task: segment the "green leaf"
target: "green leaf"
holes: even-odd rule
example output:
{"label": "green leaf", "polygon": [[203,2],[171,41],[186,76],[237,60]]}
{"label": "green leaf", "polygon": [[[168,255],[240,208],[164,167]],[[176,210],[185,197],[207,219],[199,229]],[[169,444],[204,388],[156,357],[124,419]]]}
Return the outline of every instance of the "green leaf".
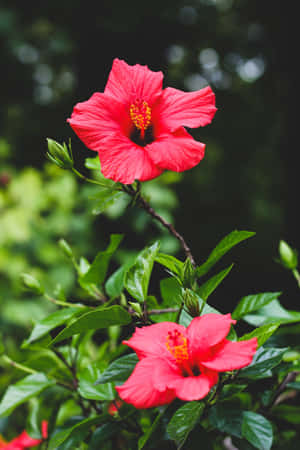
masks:
{"label": "green leaf", "polygon": [[259,414],[250,411],[246,411],[243,413],[242,432],[242,436],[246,439],[256,448],[260,450],[270,450],[272,445],[273,439],[273,432],[271,423],[263,416]]}
{"label": "green leaf", "polygon": [[[85,167],[91,170],[95,170],[100,171],[101,167],[99,158],[97,155],[96,157],[88,158],[85,159],[85,164],[84,162]],[[109,181],[111,181],[110,179]]]}
{"label": "green leaf", "polygon": [[242,318],[251,325],[256,326],[265,325],[269,323],[275,323],[284,324],[300,322],[300,312],[287,310],[283,308],[278,300],[274,300],[265,306],[260,309],[254,314],[248,314]]}
{"label": "green leaf", "polygon": [[156,257],[155,256],[155,261],[167,268],[168,270],[181,279],[182,277],[184,263],[179,260],[173,256],[161,253],[158,253]]}
{"label": "green leaf", "polygon": [[117,249],[123,238],[123,235],[119,234],[112,234],[110,237],[110,242],[106,250],[99,252],[91,265],[88,270],[84,275],[80,277],[80,282],[84,284],[92,284],[101,285],[105,279],[109,263],[112,256]]}
{"label": "green leaf", "polygon": [[284,354],[287,350],[287,348],[268,348],[260,347],[255,354],[252,363],[248,366],[240,371],[238,376],[245,378],[257,379],[262,378],[270,375],[268,372],[280,363]]}
{"label": "green leaf", "polygon": [[165,411],[166,410],[164,410],[157,415],[155,419],[151,425],[148,429],[143,436],[141,436],[138,442],[138,450],[142,450],[147,442],[158,426],[159,423],[161,418]]}
{"label": "green leaf", "polygon": [[196,269],[196,273],[198,277],[205,275],[215,263],[221,259],[223,255],[227,253],[230,249],[239,243],[255,235],[254,232],[234,230],[229,234],[222,239],[211,253],[206,261]]}
{"label": "green leaf", "polygon": [[300,424],[300,407],[298,406],[292,405],[288,405],[280,404],[272,408],[272,417],[274,414],[274,416],[293,424],[298,425]]}
{"label": "green leaf", "polygon": [[99,450],[101,449],[100,444],[104,443],[104,442],[109,440],[113,435],[117,433],[120,429],[118,425],[114,423],[106,423],[95,430],[89,443],[88,449],[91,450]]}
{"label": "green leaf", "polygon": [[222,432],[240,438],[242,437],[242,433],[241,429],[242,425],[242,410],[238,409],[228,408],[227,404],[217,404],[212,406],[209,412],[209,420],[212,426]]}
{"label": "green leaf", "polygon": [[87,366],[84,370],[80,372],[78,376],[79,382],[79,386],[78,390],[80,395],[84,398],[93,400],[106,401],[112,401],[115,397],[115,392],[114,387],[112,383],[108,383],[99,385],[94,385],[101,375],[99,364],[92,364]]}
{"label": "green leaf", "polygon": [[131,266],[133,262],[133,258],[131,257],[127,257],[127,260],[125,264],[124,264],[111,275],[106,282],[105,286],[105,290],[110,297],[113,298],[119,297],[124,288],[125,275],[127,271]]}
{"label": "green leaf", "polygon": [[114,305],[110,307],[100,307],[93,310],[84,314],[76,320],[71,324],[65,328],[51,341],[50,345],[52,345],[76,334],[86,332],[91,330],[96,329],[106,328],[112,325],[126,325],[131,322],[131,317],[129,313],[119,305]]}
{"label": "green leaf", "polygon": [[197,293],[203,300],[207,300],[207,299],[211,294],[218,286],[229,273],[231,270],[233,266],[233,264],[231,264],[231,265],[214,276],[212,277],[204,283],[197,289]]}
{"label": "green leaf", "polygon": [[146,247],[143,251],[139,253],[133,265],[126,274],[125,279],[125,286],[127,290],[134,298],[140,302],[145,302],[147,297],[148,291],[148,287],[153,267],[154,262],[159,249],[160,244],[157,240],[152,246]]}
{"label": "green leaf", "polygon": [[[160,285],[161,296],[163,301],[157,306],[158,309],[173,308],[180,307],[181,303],[183,300],[182,294],[183,290],[177,279],[173,277],[169,277],[161,280]],[[175,321],[177,312],[168,312],[163,314],[152,315],[151,318],[154,322],[171,321]]]}
{"label": "green leaf", "polygon": [[129,199],[128,195],[124,192],[117,190],[114,188],[110,189],[104,189],[97,194],[97,195],[92,197],[93,200],[97,200],[93,206],[92,213],[95,215],[101,214],[103,212],[109,207],[116,203],[118,200],[123,199]]}
{"label": "green leaf", "polygon": [[223,388],[221,392],[220,399],[220,401],[224,401],[228,400],[232,398],[232,396],[236,395],[243,391],[247,386],[247,384],[226,384]]}
{"label": "green leaf", "polygon": [[281,292],[267,292],[265,293],[261,293],[247,296],[242,298],[233,312],[232,315],[233,318],[238,320],[250,312],[255,311],[275,300],[281,295]]}
{"label": "green leaf", "polygon": [[122,382],[126,381],[131,374],[136,365],[139,360],[135,353],[123,356],[112,362],[108,367],[101,375],[98,379],[95,384],[99,384],[108,382]]}
{"label": "green leaf", "polygon": [[31,398],[40,394],[44,390],[49,387],[55,384],[54,380],[50,380],[42,373],[37,373],[35,374],[29,375],[16,383],[16,384],[9,386],[4,395],[1,401],[0,406],[0,417],[8,415],[18,406],[23,403],[28,401]]}
{"label": "green leaf", "polygon": [[189,434],[195,426],[201,417],[205,407],[205,405],[203,402],[199,402],[193,401],[186,404],[178,409],[172,417],[167,427],[167,431],[171,438],[171,439],[175,441],[179,450],[183,445],[187,438]]}
{"label": "green leaf", "polygon": [[103,414],[93,418],[89,418],[82,421],[71,427],[62,430],[53,435],[48,445],[48,450],[62,450],[62,445],[68,441],[72,440],[72,447],[73,449],[77,448],[77,444],[83,441],[85,437],[90,431],[92,426],[97,425],[102,423],[109,417],[105,414]]}
{"label": "green leaf", "polygon": [[258,342],[258,348],[262,346],[273,334],[278,328],[281,325],[277,324],[268,324],[270,325],[265,325],[258,328],[257,328],[251,332],[244,335],[240,338],[239,337],[239,341],[249,340],[250,339],[256,337]]}
{"label": "green leaf", "polygon": [[35,325],[28,339],[24,342],[23,346],[25,347],[29,344],[39,339],[44,336],[50,331],[59,326],[63,324],[70,319],[82,313],[86,312],[89,308],[81,308],[83,309],[75,308],[64,308],[53,313],[48,316]]}

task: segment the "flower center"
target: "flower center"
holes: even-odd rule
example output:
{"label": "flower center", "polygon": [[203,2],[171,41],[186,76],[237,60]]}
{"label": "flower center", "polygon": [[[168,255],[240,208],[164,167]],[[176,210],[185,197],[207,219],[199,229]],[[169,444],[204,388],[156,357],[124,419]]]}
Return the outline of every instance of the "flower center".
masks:
{"label": "flower center", "polygon": [[135,101],[135,102],[130,105],[130,117],[133,123],[138,130],[140,130],[140,136],[143,140],[145,136],[145,132],[151,123],[151,109],[146,101],[138,100]]}
{"label": "flower center", "polygon": [[166,346],[169,351],[175,358],[177,363],[180,364],[189,359],[188,353],[187,338],[183,336],[184,335],[177,330],[172,331],[174,332],[169,331],[167,337],[166,342]]}

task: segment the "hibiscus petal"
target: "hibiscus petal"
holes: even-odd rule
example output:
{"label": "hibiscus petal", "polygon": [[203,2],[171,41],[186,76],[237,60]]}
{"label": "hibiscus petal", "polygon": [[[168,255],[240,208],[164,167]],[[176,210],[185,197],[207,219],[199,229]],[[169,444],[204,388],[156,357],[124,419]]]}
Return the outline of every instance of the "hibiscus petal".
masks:
{"label": "hibiscus petal", "polygon": [[149,157],[144,147],[138,146],[121,133],[112,133],[107,138],[102,140],[98,151],[101,164],[101,169],[104,176],[117,182],[120,182],[126,184],[131,184],[137,179],[141,181],[144,181],[152,179],[160,175],[163,170],[155,165]]}
{"label": "hibiscus petal", "polygon": [[122,342],[135,350],[139,358],[143,358],[147,356],[153,356],[170,359],[170,361],[174,361],[174,358],[167,348],[166,344],[167,340],[168,332],[172,332],[176,330],[184,336],[186,335],[186,329],[184,326],[171,322],[162,322],[160,323],[136,329],[132,337],[128,340]]}
{"label": "hibiscus petal", "polygon": [[20,446],[20,448],[29,447],[31,447],[39,445],[42,441],[41,439],[35,439],[29,436],[27,432],[25,431],[24,430],[21,434],[10,442],[10,445],[13,446],[15,445],[16,447]]}
{"label": "hibiscus petal", "polygon": [[[154,380],[159,372],[159,366],[165,362],[159,358],[148,358],[145,358],[138,362],[133,372],[126,382],[121,386],[117,386],[116,389],[119,395],[122,400],[133,405],[137,408],[149,408],[167,404],[174,400],[175,396],[175,392],[171,389],[162,389],[162,384],[159,390],[155,385]],[[171,370],[169,373],[172,374]]]}
{"label": "hibiscus petal", "polygon": [[187,329],[187,333],[189,349],[189,353],[192,359],[201,359],[201,355],[205,355],[206,352],[209,351],[210,347],[214,346],[222,341],[229,333],[231,324],[237,322],[231,318],[230,314],[223,315],[221,314],[210,313],[193,319]]}
{"label": "hibiscus petal", "polygon": [[130,128],[130,119],[127,111],[122,104],[116,100],[101,93],[95,93],[89,100],[76,104],[73,110],[72,117],[66,120],[71,126],[75,132],[88,148],[92,150],[99,151],[102,140],[108,137],[113,132],[124,133]]}
{"label": "hibiscus petal", "polygon": [[171,134],[165,134],[158,136],[155,141],[145,147],[149,156],[155,165],[159,166],[162,169],[166,169],[178,172],[184,171],[192,168],[198,164],[204,157],[205,144],[195,141],[187,131],[183,127]]}
{"label": "hibiscus petal", "polygon": [[256,351],[257,347],[257,338],[253,338],[245,341],[237,342],[233,342],[226,340],[209,360],[205,361],[201,361],[201,364],[207,368],[218,371],[228,371],[233,370],[240,369],[250,364]]}
{"label": "hibiscus petal", "polygon": [[125,61],[115,58],[113,63],[104,92],[106,94],[113,97],[124,104],[129,104],[139,99],[146,101],[151,106],[156,99],[162,92],[163,72],[154,72],[148,69],[148,67],[137,64],[133,66],[128,65]]}
{"label": "hibiscus petal", "polygon": [[153,113],[154,120],[159,119],[169,130],[173,131],[182,126],[186,126],[191,128],[195,128],[201,126],[205,126],[211,122],[216,112],[215,101],[215,95],[209,86],[198,91],[192,92],[186,92],[176,89],[170,87],[163,90],[163,93],[154,106]]}
{"label": "hibiscus petal", "polygon": [[181,379],[174,382],[169,385],[176,390],[176,396],[182,400],[187,401],[199,400],[203,398],[208,394],[210,390],[218,381],[218,375],[215,371],[206,371],[198,376],[182,377]]}

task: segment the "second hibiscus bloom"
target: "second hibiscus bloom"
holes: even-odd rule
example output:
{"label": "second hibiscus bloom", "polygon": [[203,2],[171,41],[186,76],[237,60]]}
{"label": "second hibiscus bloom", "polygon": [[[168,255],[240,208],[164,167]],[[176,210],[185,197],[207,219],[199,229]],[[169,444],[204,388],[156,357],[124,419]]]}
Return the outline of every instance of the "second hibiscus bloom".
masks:
{"label": "second hibiscus bloom", "polygon": [[245,341],[233,342],[226,339],[231,327],[236,321],[232,319],[230,314],[225,315],[217,314],[207,314],[193,319],[188,327],[169,322],[164,322],[137,329],[130,340],[122,342],[132,348],[140,359],[130,377],[123,385],[116,388],[121,399],[132,404],[137,408],[148,408],[170,403],[176,398],[186,401],[199,400],[205,397],[213,386],[218,383],[218,373],[242,368],[250,364],[257,347],[257,339],[253,338]]}
{"label": "second hibiscus bloom", "polygon": [[196,128],[210,123],[216,111],[214,94],[209,86],[198,91],[188,93],[172,88],[162,89],[163,72],[153,72],[146,66],[137,65],[131,66],[119,59],[115,59],[105,88],[104,93],[94,93],[90,99],[75,106],[71,117],[68,121],[75,132],[89,149],[97,151],[100,159],[102,172],[105,177],[126,184],[130,184],[137,180],[143,181],[152,179],[158,176],[166,169],[180,172],[191,168],[198,164],[203,158],[205,145],[194,140],[184,127]]}

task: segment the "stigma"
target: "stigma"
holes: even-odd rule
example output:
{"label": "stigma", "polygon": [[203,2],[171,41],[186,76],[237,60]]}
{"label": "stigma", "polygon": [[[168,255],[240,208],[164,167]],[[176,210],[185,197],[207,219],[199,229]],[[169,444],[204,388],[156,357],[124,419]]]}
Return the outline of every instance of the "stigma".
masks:
{"label": "stigma", "polygon": [[172,331],[174,332],[169,331],[167,337],[166,342],[166,346],[169,351],[174,357],[176,360],[177,364],[180,364],[185,361],[189,359],[188,350],[187,338],[181,333],[177,330]]}
{"label": "stigma", "polygon": [[140,136],[142,140],[145,138],[145,132],[151,123],[151,109],[146,101],[138,100],[135,101],[135,102],[130,105],[130,117],[136,129],[140,130]]}

